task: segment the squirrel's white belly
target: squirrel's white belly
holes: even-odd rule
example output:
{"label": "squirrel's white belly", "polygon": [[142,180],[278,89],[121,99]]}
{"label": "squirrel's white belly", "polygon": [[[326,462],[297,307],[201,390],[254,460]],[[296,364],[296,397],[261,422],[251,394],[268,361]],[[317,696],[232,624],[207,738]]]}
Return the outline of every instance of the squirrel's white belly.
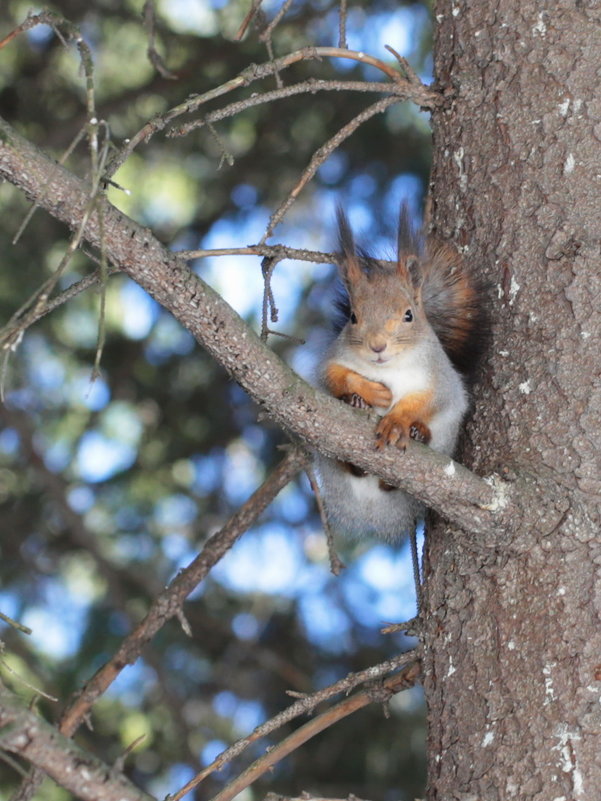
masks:
{"label": "squirrel's white belly", "polygon": [[[393,541],[410,532],[424,513],[423,504],[400,489],[382,489],[379,478],[369,475],[361,477],[352,474],[344,463],[319,456],[317,465],[322,490],[327,501],[328,517],[338,531],[351,535],[374,535]],[[433,346],[436,354],[437,379],[435,395],[433,400],[434,412],[427,423],[431,433],[430,448],[450,455],[455,447],[459,427],[468,405],[467,396],[462,380],[452,367],[441,347]],[[429,391],[432,386],[431,372],[424,368],[424,363],[432,363],[419,354],[410,354],[406,356],[395,357],[381,365],[362,358],[333,358],[335,362],[347,367],[368,379],[386,385],[393,396],[388,408],[374,407],[373,411],[383,417],[402,398],[412,393]]]}
{"label": "squirrel's white belly", "polygon": [[385,491],[381,489],[379,479],[370,475],[358,477],[351,475],[343,464],[320,455],[316,458],[321,490],[327,500],[328,519],[335,529],[341,533],[352,537],[375,536],[393,542],[408,534],[415,528],[416,522],[424,513],[423,504],[399,489]]}

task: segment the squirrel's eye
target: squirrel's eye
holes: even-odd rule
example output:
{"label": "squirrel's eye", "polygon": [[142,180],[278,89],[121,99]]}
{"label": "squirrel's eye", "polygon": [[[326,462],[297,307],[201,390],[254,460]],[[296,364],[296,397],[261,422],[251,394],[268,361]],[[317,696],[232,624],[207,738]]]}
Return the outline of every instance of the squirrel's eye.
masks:
{"label": "squirrel's eye", "polygon": [[354,312],[351,312],[350,316],[350,320],[352,324],[356,324],[357,322],[357,318]]}
{"label": "squirrel's eye", "polygon": [[413,320],[413,314],[411,310],[412,309],[409,309],[405,311],[403,318],[403,322],[412,322]]}

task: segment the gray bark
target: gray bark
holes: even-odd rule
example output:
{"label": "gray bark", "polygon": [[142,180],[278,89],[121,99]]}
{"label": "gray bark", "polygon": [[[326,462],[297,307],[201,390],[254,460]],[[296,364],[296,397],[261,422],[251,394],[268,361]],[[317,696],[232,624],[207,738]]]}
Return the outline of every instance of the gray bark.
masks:
{"label": "gray bark", "polygon": [[[439,523],[428,538],[427,559],[425,688],[429,714],[429,801],[451,799],[564,801],[597,798],[601,787],[601,541],[599,530],[601,427],[601,384],[599,380],[599,297],[601,293],[599,219],[601,100],[597,85],[601,32],[598,4],[561,2],[547,9],[532,0],[454,5],[442,0],[437,5],[436,75],[449,100],[445,109],[434,114],[435,158],[432,177],[433,227],[439,234],[454,239],[489,278],[494,340],[476,392],[475,409],[464,447],[465,462],[480,474],[497,471],[508,481],[549,481],[513,534],[492,550]],[[567,498],[566,510],[553,528],[540,524],[554,498],[552,485]]]}

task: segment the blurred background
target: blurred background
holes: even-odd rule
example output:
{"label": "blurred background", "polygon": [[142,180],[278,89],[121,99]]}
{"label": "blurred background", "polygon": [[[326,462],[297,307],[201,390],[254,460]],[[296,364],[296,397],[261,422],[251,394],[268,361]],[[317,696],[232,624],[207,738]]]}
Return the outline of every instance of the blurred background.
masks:
{"label": "blurred background", "polygon": [[[126,277],[111,276],[107,290],[107,336],[98,380],[91,381],[98,331],[99,294],[94,289],[80,295],[33,326],[8,362],[0,411],[0,611],[33,629],[28,637],[0,623],[2,677],[27,698],[33,693],[9,671],[61,699],[39,705],[52,721],[68,697],[107,660],[159,591],[246,499],[278,461],[285,434],[258,417],[247,396],[168,314]],[[310,692],[378,662],[414,644],[402,635],[382,635],[380,626],[414,616],[415,596],[407,544],[338,541],[338,550],[347,567],[337,579],[330,572],[325,539],[307,478],[292,483],[190,598],[185,609],[194,636],[188,639],[175,620],[165,626],[135,666],[127,668],[93,709],[94,732],[81,728],[77,741],[111,763],[140,735],[146,735],[125,763],[131,778],[159,797],[176,790],[224,748],[291,703],[286,691]],[[220,165],[221,146],[206,127],[175,139],[160,133],[137,149],[114,178],[129,194],[111,188],[110,199],[174,250],[246,246],[259,241],[273,212],[295,184],[315,151],[378,95],[322,91],[258,106],[215,125],[235,163]],[[141,0],[64,0],[47,6],[77,24],[93,52],[97,109],[117,147],[153,116],[228,80],[250,64],[269,60],[253,23],[241,43],[233,39],[250,6],[248,0],[157,0],[157,49],[175,79],[161,76],[148,60]],[[344,205],[359,239],[375,256],[392,256],[399,205],[403,199],[419,215],[428,179],[430,140],[428,116],[410,103],[399,103],[366,123],[325,162],[268,242],[332,252],[336,246],[335,207]],[[292,796],[304,790],[328,796],[410,800],[423,793],[425,716],[419,687],[394,697],[388,719],[375,704],[311,740],[241,796],[244,801],[260,798],[269,790]],[[49,27],[40,25],[0,48],[0,115],[46,152],[59,158],[85,123],[85,85],[76,48],[64,45]],[[278,263],[272,283],[280,320],[272,328],[306,343],[271,336],[270,346],[305,377],[311,376],[330,335],[336,270],[330,265],[287,261]],[[0,312],[3,325],[58,266],[69,240],[69,231],[39,210],[16,245],[11,242],[29,208],[24,196],[6,183],[0,186]],[[349,2],[348,46],[394,64],[385,43],[407,57],[425,82],[431,80],[429,3],[374,0],[368,4]],[[260,327],[263,284],[259,257],[202,258],[189,265],[256,328]],[[295,0],[273,34],[276,57],[308,45],[338,44],[338,6],[329,0]],[[382,80],[378,71],[350,61],[332,60],[299,63],[282,74],[286,84],[308,79]],[[260,742],[188,798],[208,798],[290,728]],[[4,0],[0,9],[0,40],[25,19],[32,3]],[[96,268],[89,258],[78,252],[59,284],[62,290]],[[0,797],[8,798],[20,780],[13,769],[0,762]],[[67,167],[84,177],[89,165],[85,140],[68,159]],[[272,77],[206,108],[275,88]],[[36,797],[62,801],[72,796],[47,781]],[[281,3],[265,0],[261,7],[270,21]]]}

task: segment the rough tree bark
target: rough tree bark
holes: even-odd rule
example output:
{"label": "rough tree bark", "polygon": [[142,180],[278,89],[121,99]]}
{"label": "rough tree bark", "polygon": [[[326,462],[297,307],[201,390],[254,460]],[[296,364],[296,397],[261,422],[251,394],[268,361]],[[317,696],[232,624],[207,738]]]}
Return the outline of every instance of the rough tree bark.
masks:
{"label": "rough tree bark", "polygon": [[[563,1],[547,8],[534,0],[455,4],[442,0],[437,3],[436,75],[450,99],[445,110],[434,114],[435,155],[432,182],[434,228],[463,246],[468,260],[485,268],[490,278],[494,339],[465,446],[466,463],[482,475],[496,470],[508,480],[545,477],[550,483],[513,535],[491,548],[439,524],[428,540],[425,687],[429,711],[429,801],[444,799],[563,801],[598,798],[601,791],[601,540],[599,536],[601,397],[599,377],[599,215],[601,103],[598,87],[600,16],[598,3]],[[559,525],[548,527],[540,519],[554,498],[553,484],[569,501]]]}

